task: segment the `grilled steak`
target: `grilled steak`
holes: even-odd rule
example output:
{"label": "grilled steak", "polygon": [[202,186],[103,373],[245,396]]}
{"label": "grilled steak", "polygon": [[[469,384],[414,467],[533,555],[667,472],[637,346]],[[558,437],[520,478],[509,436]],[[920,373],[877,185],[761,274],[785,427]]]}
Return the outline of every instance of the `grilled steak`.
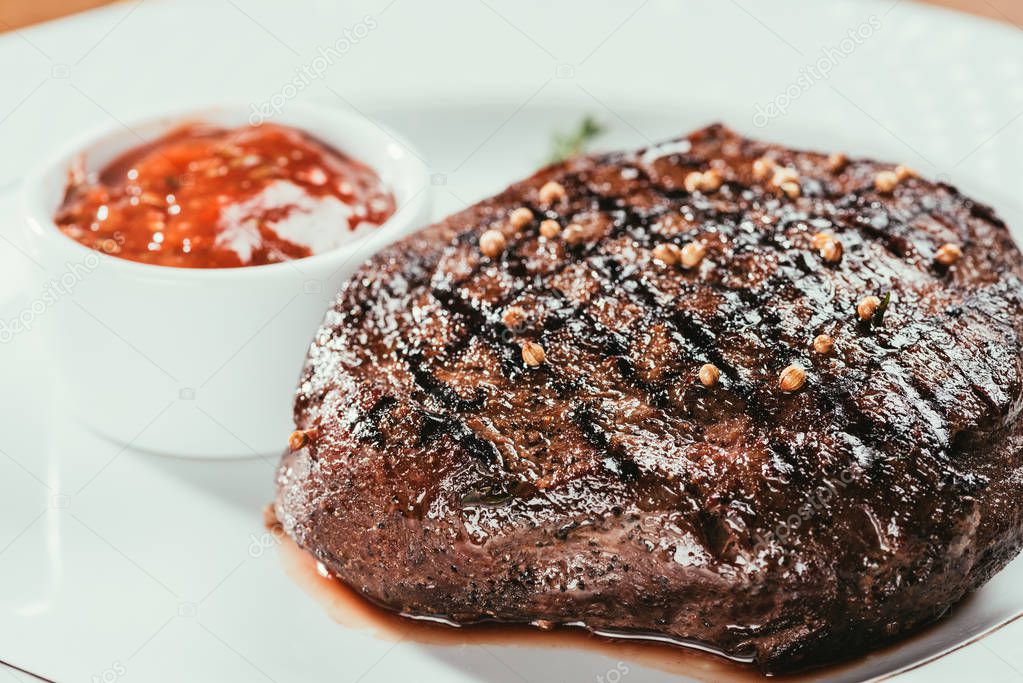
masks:
{"label": "grilled steak", "polygon": [[842,659],[934,620],[1018,554],[1023,530],[1023,434],[1021,428],[1023,265],[1004,224],[986,207],[899,166],[802,152],[747,139],[714,125],[657,148],[574,159],[548,168],[378,254],[344,286],[311,347],[295,402],[296,434],[278,472],[277,515],[287,532],[345,582],[386,608],[465,623],[484,620],[583,625],[593,630],[656,634],[710,645],[776,672]]}

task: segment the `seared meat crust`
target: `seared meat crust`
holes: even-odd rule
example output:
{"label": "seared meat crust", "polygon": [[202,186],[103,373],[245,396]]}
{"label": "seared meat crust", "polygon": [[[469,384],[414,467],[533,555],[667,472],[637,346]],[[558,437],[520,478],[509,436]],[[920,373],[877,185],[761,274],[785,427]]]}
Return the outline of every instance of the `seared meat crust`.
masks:
{"label": "seared meat crust", "polygon": [[[311,347],[295,402],[295,424],[310,435],[304,446],[285,455],[279,470],[276,512],[286,531],[344,581],[386,608],[459,621],[580,623],[601,631],[650,632],[712,645],[733,656],[752,656],[765,671],[781,671],[846,658],[933,620],[1017,555],[1023,534],[1023,442],[1020,417],[1023,265],[1005,226],[989,209],[955,190],[902,173],[893,192],[880,193],[874,179],[892,166],[864,160],[840,161],[743,138],[720,125],[657,148],[579,158],[549,168],[379,253],[344,286]],[[658,244],[705,246],[703,261],[688,269],[653,257]],[[796,198],[764,176],[764,158],[798,173]],[[791,363],[806,369],[806,383],[794,393],[779,389],[779,374]],[[863,297],[891,295],[886,309],[864,322],[855,310]],[[506,237],[503,254],[483,257],[478,238],[489,229]],[[825,259],[813,235],[824,232],[841,243],[840,261]],[[540,343],[546,359],[534,368],[523,363],[524,342]],[[934,259],[946,242],[962,247],[962,258],[948,266]],[[567,197],[547,204],[539,189],[550,180],[562,184]],[[690,172],[713,170],[723,182],[698,188]],[[709,362],[721,372],[716,385],[704,386],[697,374]],[[515,229],[509,213],[525,205],[535,220]],[[815,352],[812,340],[822,333],[835,339],[829,354]],[[540,237],[541,219],[559,221],[559,236]]]}

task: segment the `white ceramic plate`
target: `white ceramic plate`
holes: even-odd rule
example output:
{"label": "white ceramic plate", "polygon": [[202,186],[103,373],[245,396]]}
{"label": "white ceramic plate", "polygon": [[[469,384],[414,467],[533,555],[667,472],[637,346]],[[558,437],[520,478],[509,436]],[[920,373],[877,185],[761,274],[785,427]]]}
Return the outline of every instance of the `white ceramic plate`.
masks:
{"label": "white ceramic plate", "polygon": [[[925,8],[908,0],[844,2],[636,0],[620,3],[467,0],[428,3],[394,0],[345,4],[147,0],[117,5],[0,38],[4,85],[0,100],[0,186],[11,190],[34,159],[68,136],[164,102],[169,109],[220,98],[273,104],[312,98],[374,116],[415,142],[431,168],[438,215],[461,208],[534,169],[544,158],[553,128],[569,128],[586,112],[612,127],[599,146],[629,148],[718,119],[751,134],[798,145],[868,154],[908,163],[930,177],[941,175],[995,206],[1012,226],[1023,226],[1017,188],[1023,185],[1023,40],[1017,29]],[[52,369],[47,326],[74,294],[46,297],[48,274],[26,255],[9,201],[0,200],[0,372],[4,388],[0,422],[0,660],[55,680],[213,680],[634,681],[678,680],[628,649],[575,648],[556,636],[548,641],[424,644],[413,633],[398,641],[334,622],[320,603],[284,572],[277,542],[262,526],[261,509],[272,496],[273,461],[198,462],[146,455],[112,445],[66,420],[60,379]],[[911,667],[976,638],[1023,612],[1023,563],[1016,561],[945,621],[911,641],[826,674],[838,680],[861,680]],[[901,680],[1019,679],[1023,658],[1014,645],[1023,628],[1012,624],[953,654],[902,675]],[[730,673],[701,658],[683,663],[692,678],[719,678]],[[134,354],[131,329],[112,330],[110,342]],[[8,337],[1,326],[21,316],[32,328]],[[194,401],[215,417],[218,407]]]}

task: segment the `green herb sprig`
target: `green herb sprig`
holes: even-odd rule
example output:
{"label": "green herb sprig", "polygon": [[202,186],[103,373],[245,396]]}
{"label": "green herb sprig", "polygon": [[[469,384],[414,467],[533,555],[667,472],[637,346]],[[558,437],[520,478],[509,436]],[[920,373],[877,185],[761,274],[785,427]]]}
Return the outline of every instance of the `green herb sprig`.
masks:
{"label": "green herb sprig", "polygon": [[592,141],[604,133],[607,129],[591,115],[586,115],[574,130],[568,133],[556,132],[552,135],[551,151],[547,159],[547,163],[551,164],[560,162],[584,152]]}

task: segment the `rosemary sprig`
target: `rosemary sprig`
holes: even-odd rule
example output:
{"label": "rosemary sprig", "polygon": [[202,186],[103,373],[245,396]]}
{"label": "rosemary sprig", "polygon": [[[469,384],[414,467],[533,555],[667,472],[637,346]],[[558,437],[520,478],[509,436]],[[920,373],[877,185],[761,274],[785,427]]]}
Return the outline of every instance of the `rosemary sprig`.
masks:
{"label": "rosemary sprig", "polygon": [[591,142],[605,132],[606,127],[590,115],[586,115],[574,130],[568,133],[556,132],[552,135],[551,151],[546,163],[553,164],[578,155],[585,151]]}

